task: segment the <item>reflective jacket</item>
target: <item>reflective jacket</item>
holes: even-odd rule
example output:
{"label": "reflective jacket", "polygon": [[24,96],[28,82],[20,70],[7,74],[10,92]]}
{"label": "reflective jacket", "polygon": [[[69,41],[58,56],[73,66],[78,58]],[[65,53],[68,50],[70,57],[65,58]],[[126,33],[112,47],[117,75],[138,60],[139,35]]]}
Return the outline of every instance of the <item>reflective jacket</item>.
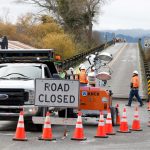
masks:
{"label": "reflective jacket", "polygon": [[79,79],[80,83],[83,83],[87,84],[88,82],[86,72],[86,70],[81,70],[80,74],[79,75]]}
{"label": "reflective jacket", "polygon": [[131,82],[131,88],[139,88],[140,83],[139,79],[140,78],[136,75],[132,77]]}

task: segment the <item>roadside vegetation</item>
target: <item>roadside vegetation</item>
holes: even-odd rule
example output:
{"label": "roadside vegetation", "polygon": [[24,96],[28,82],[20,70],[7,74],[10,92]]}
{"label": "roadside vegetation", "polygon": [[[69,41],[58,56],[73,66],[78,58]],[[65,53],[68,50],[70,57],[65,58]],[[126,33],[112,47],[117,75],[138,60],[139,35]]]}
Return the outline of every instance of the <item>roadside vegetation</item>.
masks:
{"label": "roadside vegetation", "polygon": [[56,53],[61,55],[63,59],[65,59],[88,50],[100,44],[100,40],[98,34],[95,32],[93,32],[93,22],[100,12],[100,8],[106,0],[41,0],[20,0],[16,3],[27,3],[39,6],[40,10],[45,10],[40,12],[42,14],[33,14],[29,13],[23,16],[20,16],[15,24],[12,24],[8,21],[0,20],[0,36],[7,35],[10,40],[16,40],[30,45],[37,48],[54,48],[56,51]]}

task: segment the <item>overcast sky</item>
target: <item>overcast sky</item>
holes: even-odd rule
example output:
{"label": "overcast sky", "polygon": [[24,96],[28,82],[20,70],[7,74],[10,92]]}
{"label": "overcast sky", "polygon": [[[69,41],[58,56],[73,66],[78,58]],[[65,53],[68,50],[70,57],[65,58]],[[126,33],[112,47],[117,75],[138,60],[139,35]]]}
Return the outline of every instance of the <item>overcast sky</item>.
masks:
{"label": "overcast sky", "polygon": [[36,8],[29,4],[19,4],[15,3],[15,0],[0,0],[0,17],[4,19],[5,19],[5,15],[7,14],[8,18],[11,22],[15,23],[18,17],[18,16],[26,14],[28,12],[35,12]]}
{"label": "overcast sky", "polygon": [[130,29],[135,28],[150,29],[150,21],[149,17],[150,13],[150,0],[107,0],[111,2],[102,7],[103,11],[102,17],[101,15],[98,20],[99,20],[97,25],[94,26],[94,28],[99,29],[97,30],[106,29]]}
{"label": "overcast sky", "polygon": [[[111,29],[128,29],[137,28],[146,29],[150,29],[150,22],[149,18],[150,12],[150,0],[108,0],[109,2],[102,8],[103,14],[99,17],[96,25],[94,23],[94,29],[100,30]],[[33,6],[29,5],[21,4],[22,5],[13,3],[14,0],[0,0],[0,17],[4,17],[8,10],[9,14],[9,20],[12,20],[10,21],[15,22],[18,16],[26,13],[27,12],[31,12],[36,10]]]}

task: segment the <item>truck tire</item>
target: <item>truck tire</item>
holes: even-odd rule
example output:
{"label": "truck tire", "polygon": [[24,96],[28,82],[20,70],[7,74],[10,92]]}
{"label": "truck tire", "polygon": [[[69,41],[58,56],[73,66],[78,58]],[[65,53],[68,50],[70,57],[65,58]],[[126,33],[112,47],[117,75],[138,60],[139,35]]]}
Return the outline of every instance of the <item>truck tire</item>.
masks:
{"label": "truck tire", "polygon": [[112,121],[112,125],[115,126],[116,124],[116,114],[117,116],[116,108],[114,107],[110,107],[111,115]]}
{"label": "truck tire", "polygon": [[[78,116],[73,112],[73,108],[67,108],[67,118],[76,118]],[[66,110],[65,109],[60,111],[59,110],[58,115],[60,117],[65,118],[65,114]]]}

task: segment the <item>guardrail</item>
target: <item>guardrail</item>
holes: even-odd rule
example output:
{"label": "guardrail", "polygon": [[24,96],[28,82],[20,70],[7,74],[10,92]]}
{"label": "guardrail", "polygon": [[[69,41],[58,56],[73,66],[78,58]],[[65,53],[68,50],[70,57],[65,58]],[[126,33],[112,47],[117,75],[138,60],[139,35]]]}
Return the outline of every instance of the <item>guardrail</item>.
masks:
{"label": "guardrail", "polygon": [[141,39],[139,39],[138,43],[139,45],[140,53],[143,60],[144,71],[145,73],[145,78],[144,76],[145,80],[143,81],[147,81],[146,82],[147,89],[148,101],[150,101],[150,62],[145,59],[145,56],[143,48],[142,49]]}
{"label": "guardrail", "polygon": [[89,50],[89,51],[81,53],[81,54],[76,55],[71,58],[67,59],[63,61],[63,68],[65,69],[69,69],[69,67],[74,67],[80,63],[86,60],[86,58],[85,57],[90,54],[92,53],[99,52],[100,52],[105,48],[113,44],[113,41],[109,41],[109,42],[106,43],[108,44],[103,44],[99,46]]}

